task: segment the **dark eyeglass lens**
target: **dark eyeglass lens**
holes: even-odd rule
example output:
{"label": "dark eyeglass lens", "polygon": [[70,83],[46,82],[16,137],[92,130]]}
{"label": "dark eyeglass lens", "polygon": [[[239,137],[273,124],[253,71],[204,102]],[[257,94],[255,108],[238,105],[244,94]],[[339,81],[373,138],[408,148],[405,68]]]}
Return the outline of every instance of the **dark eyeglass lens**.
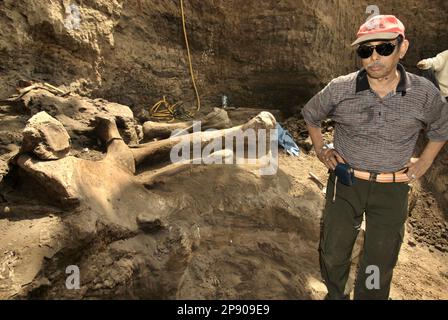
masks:
{"label": "dark eyeglass lens", "polygon": [[391,55],[394,51],[396,46],[394,44],[390,43],[382,43],[382,44],[375,46],[362,45],[358,48],[357,52],[359,56],[363,59],[369,58],[373,53],[374,48],[377,52],[377,53],[383,56],[387,56]]}
{"label": "dark eyeglass lens", "polygon": [[376,45],[376,50],[378,53],[379,54],[383,56],[388,56],[392,54],[395,48],[395,45],[391,43],[384,43],[377,46]]}
{"label": "dark eyeglass lens", "polygon": [[364,59],[368,58],[372,55],[374,48],[370,46],[363,45],[358,48],[357,52],[360,57]]}

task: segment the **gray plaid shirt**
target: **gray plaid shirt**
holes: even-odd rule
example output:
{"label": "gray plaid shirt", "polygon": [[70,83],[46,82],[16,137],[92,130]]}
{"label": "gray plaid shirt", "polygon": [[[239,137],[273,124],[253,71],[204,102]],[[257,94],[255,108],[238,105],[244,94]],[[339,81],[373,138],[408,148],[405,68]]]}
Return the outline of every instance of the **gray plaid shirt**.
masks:
{"label": "gray plaid shirt", "polygon": [[364,69],[354,73],[334,79],[308,102],[302,110],[302,114],[306,122],[313,126],[320,127],[322,120],[329,118],[335,121],[334,145],[339,154],[355,169],[377,172],[394,172],[403,168],[412,157],[419,134],[422,129],[426,130],[427,137],[431,140],[438,141],[448,141],[448,104],[434,85],[425,78],[406,72],[402,65],[398,65],[398,69],[401,74],[401,79],[395,91],[390,93],[382,99],[371,89]]}

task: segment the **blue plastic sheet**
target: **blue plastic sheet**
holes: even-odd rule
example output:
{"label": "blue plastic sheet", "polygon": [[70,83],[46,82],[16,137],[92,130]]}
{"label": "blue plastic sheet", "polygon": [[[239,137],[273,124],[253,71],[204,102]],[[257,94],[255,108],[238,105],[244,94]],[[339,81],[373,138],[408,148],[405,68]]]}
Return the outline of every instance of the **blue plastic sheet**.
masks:
{"label": "blue plastic sheet", "polygon": [[290,133],[286,130],[284,129],[277,123],[276,127],[278,135],[278,144],[283,148],[284,148],[287,153],[293,156],[299,156],[300,152],[300,150]]}

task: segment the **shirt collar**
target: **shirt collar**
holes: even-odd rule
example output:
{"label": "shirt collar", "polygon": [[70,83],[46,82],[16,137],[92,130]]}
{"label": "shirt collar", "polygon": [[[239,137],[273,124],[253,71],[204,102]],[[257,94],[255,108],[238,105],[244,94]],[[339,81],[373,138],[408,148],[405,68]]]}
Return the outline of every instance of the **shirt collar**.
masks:
{"label": "shirt collar", "polygon": [[[400,64],[398,64],[397,69],[400,73],[401,77],[396,89],[396,92],[402,92],[403,97],[406,93],[406,92],[410,87],[410,80],[404,67]],[[368,81],[367,74],[367,72],[364,68],[359,71],[357,76],[356,79],[356,93],[370,89],[370,85]]]}

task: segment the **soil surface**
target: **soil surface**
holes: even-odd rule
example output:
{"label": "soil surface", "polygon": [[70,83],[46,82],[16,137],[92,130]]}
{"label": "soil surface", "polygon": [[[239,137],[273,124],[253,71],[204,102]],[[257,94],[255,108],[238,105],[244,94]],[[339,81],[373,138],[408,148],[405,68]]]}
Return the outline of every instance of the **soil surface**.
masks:
{"label": "soil surface", "polygon": [[[280,151],[278,173],[272,176],[260,176],[258,169],[250,165],[194,165],[173,177],[160,178],[147,189],[177,209],[170,213],[160,230],[133,229],[123,222],[115,222],[91,208],[80,207],[72,210],[63,209],[43,202],[34,182],[20,177],[13,165],[1,185],[0,232],[3,240],[0,245],[0,295],[3,299],[20,298],[111,298],[214,299],[322,299],[326,292],[320,274],[318,260],[318,247],[320,220],[324,202],[324,193],[320,186],[309,178],[312,171],[325,185],[328,172],[312,153],[301,152],[300,157],[292,157]],[[446,243],[446,215],[434,194],[418,182],[413,188],[406,236],[395,272],[391,296],[394,299],[447,299],[448,271]],[[65,268],[70,265],[78,265],[81,276],[81,290],[67,290]],[[15,120],[7,122],[11,136],[17,135],[26,116],[2,114]],[[103,157],[99,149],[76,154],[96,161]],[[362,243],[361,232],[353,254],[353,271]],[[120,194],[132,216],[133,204],[125,199],[127,194],[124,188]],[[154,168],[142,172],[136,176],[137,181],[145,181],[145,176],[158,169]],[[353,284],[354,270],[349,283]]]}
{"label": "soil surface", "polygon": [[[356,71],[360,63],[350,45],[360,24],[367,18],[365,3],[347,0],[333,1],[277,0],[255,1],[185,1],[186,25],[190,43],[194,71],[202,101],[202,108],[197,116],[206,114],[221,103],[223,94],[228,97],[228,113],[234,125],[243,124],[262,110],[269,110],[294,137],[303,151],[298,158],[280,152],[278,173],[272,176],[261,176],[257,165],[193,165],[175,175],[162,176],[148,184],[148,178],[169,163],[161,162],[138,170],[135,176],[112,167],[88,164],[86,190],[96,190],[99,201],[94,204],[81,200],[78,206],[66,207],[55,201],[56,195],[42,184],[42,177],[28,175],[11,161],[21,147],[23,130],[28,119],[40,111],[46,111],[63,124],[71,139],[71,156],[87,161],[102,161],[105,157],[105,148],[88,129],[90,118],[101,113],[113,114],[126,144],[137,144],[140,140],[141,126],[148,118],[148,109],[164,96],[172,103],[183,102],[184,109],[191,110],[195,105],[178,1],[125,0],[2,0],[0,8],[0,299],[82,299],[130,298],[137,299],[323,299],[326,290],[320,275],[317,252],[324,197],[323,188],[309,178],[311,171],[325,186],[327,171],[315,156],[303,121],[298,114],[302,106],[334,77]],[[448,149],[446,145],[425,176],[412,187],[406,234],[394,276],[391,295],[393,299],[448,299]],[[403,62],[407,70],[416,72],[415,65],[421,59],[434,56],[448,47],[446,32],[447,0],[377,0],[381,14],[395,14],[404,22],[411,47]],[[37,83],[47,82],[66,92],[65,96],[43,98],[36,103],[23,97],[14,102],[6,102],[18,89]],[[68,266],[77,266],[80,273],[80,289],[68,290],[66,284]],[[353,271],[349,281],[351,286],[362,241],[361,232],[353,256]],[[323,134],[326,141],[332,142],[333,124],[326,121]],[[104,176],[121,183],[106,184]]]}

